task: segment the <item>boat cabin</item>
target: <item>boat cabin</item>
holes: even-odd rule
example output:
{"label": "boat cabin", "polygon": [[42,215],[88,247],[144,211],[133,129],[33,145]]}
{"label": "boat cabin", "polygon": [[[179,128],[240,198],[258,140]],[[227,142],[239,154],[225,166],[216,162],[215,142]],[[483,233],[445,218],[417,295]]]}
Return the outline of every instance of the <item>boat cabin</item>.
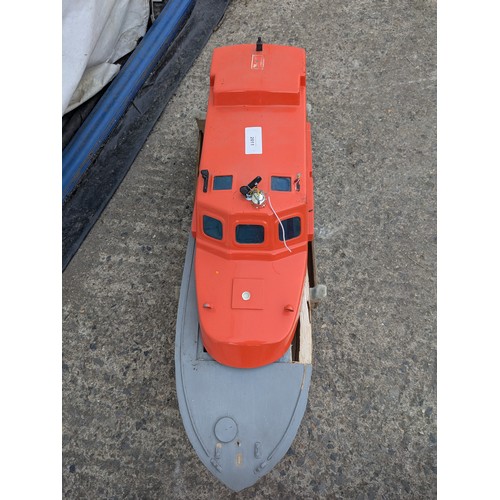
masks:
{"label": "boat cabin", "polygon": [[308,242],[312,240],[314,231],[312,166],[310,128],[306,119],[305,50],[298,48],[263,44],[230,46],[215,49],[211,66],[209,100],[195,198],[192,226],[192,232],[196,241],[195,260],[195,274],[200,333],[205,349],[218,362],[232,367],[253,368],[271,363],[282,357],[290,346],[296,328],[307,265]]}

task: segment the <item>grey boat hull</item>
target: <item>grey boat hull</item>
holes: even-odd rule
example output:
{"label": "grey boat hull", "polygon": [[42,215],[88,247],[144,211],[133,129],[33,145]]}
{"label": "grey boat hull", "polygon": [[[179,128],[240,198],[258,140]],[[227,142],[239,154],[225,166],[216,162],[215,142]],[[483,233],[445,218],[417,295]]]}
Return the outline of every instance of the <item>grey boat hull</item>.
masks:
{"label": "grey boat hull", "polygon": [[195,241],[190,235],[179,300],[176,334],[175,356],[177,396],[184,427],[193,447],[201,460],[210,472],[232,490],[239,491],[252,485],[275,466],[286,453],[293,441],[305,412],[312,371],[311,360],[311,338],[309,308],[307,303],[308,281],[304,288],[303,307],[301,311],[300,341],[301,351],[293,356],[297,361],[292,360],[292,348],[277,362],[255,369],[236,369],[219,364],[204,351],[199,332],[194,269]]}

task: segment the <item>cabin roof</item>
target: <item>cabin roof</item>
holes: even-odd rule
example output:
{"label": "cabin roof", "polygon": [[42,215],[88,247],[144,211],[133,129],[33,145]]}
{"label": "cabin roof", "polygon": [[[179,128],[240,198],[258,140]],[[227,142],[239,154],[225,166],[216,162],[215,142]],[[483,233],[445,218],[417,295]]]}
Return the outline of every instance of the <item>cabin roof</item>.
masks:
{"label": "cabin roof", "polygon": [[[257,52],[255,45],[242,45],[218,48],[214,52],[210,76],[210,92],[200,170],[208,170],[207,192],[203,192],[204,180],[199,176],[197,187],[197,203],[201,218],[203,210],[229,217],[245,217],[275,220],[270,208],[256,209],[240,192],[240,187],[246,185],[257,176],[263,177],[258,187],[271,197],[272,204],[277,213],[305,210],[306,198],[306,105],[305,82],[305,50],[298,48],[263,44],[263,51]],[[290,178],[291,191],[272,190],[272,177]],[[214,189],[215,178],[233,176],[231,189]]]}

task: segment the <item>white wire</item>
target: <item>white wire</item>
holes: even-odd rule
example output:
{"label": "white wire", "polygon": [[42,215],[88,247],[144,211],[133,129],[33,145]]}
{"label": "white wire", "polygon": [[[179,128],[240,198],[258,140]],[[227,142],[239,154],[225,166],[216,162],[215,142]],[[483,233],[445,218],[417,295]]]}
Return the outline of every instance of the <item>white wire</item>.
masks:
{"label": "white wire", "polygon": [[278,220],[281,226],[283,234],[283,241],[284,245],[289,252],[291,253],[292,251],[288,246],[286,242],[285,231],[284,227],[281,220],[274,209],[271,202],[270,196],[268,196],[268,199],[270,207],[274,214]]}

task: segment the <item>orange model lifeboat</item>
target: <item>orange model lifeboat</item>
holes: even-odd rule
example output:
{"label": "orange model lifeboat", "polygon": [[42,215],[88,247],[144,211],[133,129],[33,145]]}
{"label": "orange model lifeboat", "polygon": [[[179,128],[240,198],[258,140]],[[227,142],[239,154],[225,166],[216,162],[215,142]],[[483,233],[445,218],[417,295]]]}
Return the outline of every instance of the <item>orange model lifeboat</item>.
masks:
{"label": "orange model lifeboat", "polygon": [[195,258],[195,280],[201,339],[207,352],[219,363],[238,368],[254,368],[272,363],[282,357],[290,347],[297,325],[308,260],[308,242],[314,238],[314,210],[310,126],[306,118],[306,88],[305,51],[300,48],[259,43],[255,45],[239,45],[214,49],[210,78],[210,91],[192,222],[192,234],[196,241]]}

